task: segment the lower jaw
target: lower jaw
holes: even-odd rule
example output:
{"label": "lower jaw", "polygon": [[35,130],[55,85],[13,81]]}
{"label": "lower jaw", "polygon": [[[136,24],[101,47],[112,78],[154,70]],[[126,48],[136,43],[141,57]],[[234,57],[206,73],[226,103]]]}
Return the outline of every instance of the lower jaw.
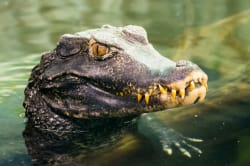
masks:
{"label": "lower jaw", "polygon": [[191,91],[187,92],[185,97],[183,98],[182,98],[179,96],[173,97],[169,94],[161,94],[160,99],[160,101],[167,107],[165,108],[170,108],[187,105],[195,104],[195,103],[203,101],[206,95],[206,88],[204,86],[200,86]]}

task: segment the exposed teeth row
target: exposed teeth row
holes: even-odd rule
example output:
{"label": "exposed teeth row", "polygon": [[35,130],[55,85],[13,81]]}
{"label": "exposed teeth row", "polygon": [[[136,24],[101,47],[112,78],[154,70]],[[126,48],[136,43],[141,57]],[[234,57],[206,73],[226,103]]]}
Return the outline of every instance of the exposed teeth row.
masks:
{"label": "exposed teeth row", "polygon": [[169,87],[165,88],[161,85],[160,84],[156,85],[155,85],[146,92],[143,94],[138,91],[137,94],[137,101],[139,102],[143,101],[142,100],[144,96],[145,103],[148,104],[149,104],[150,98],[151,96],[155,96],[161,94],[165,94],[170,93],[171,97],[174,99],[176,99],[177,94],[181,99],[184,99],[186,93],[186,89],[187,90],[191,91],[195,89],[197,83],[203,86],[207,89],[208,89],[208,85],[207,85],[206,81],[201,80],[195,81],[190,81],[188,85],[186,87],[185,82],[183,87],[182,85],[179,89],[176,85],[177,84],[172,85],[172,87],[170,89]]}

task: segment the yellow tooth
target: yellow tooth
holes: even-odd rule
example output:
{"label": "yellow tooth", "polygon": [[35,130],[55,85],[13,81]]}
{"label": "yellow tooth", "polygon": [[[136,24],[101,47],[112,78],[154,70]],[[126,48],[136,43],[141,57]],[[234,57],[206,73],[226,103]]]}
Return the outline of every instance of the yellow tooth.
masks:
{"label": "yellow tooth", "polygon": [[205,90],[208,90],[208,86],[207,83],[203,83],[202,85],[207,89]]}
{"label": "yellow tooth", "polygon": [[157,85],[155,84],[154,83],[153,90],[156,90],[157,89]]}
{"label": "yellow tooth", "polygon": [[148,106],[149,102],[150,96],[147,92],[145,95],[145,102]]}
{"label": "yellow tooth", "polygon": [[207,83],[204,78],[202,79],[203,78],[199,78],[198,80],[201,84],[203,86],[207,89],[205,90],[208,90],[208,86]]}
{"label": "yellow tooth", "polygon": [[152,94],[154,90],[153,89],[149,89],[148,93],[150,94],[148,95],[152,95]]}
{"label": "yellow tooth", "polygon": [[171,95],[175,100],[176,96],[176,90],[174,89],[172,89],[171,94]]}
{"label": "yellow tooth", "polygon": [[179,93],[182,99],[184,99],[185,95],[185,89],[180,89]]}
{"label": "yellow tooth", "polygon": [[161,94],[166,94],[167,93],[166,89],[164,89],[160,84],[159,87]]}
{"label": "yellow tooth", "polygon": [[137,96],[137,101],[140,102],[142,98],[142,95],[138,93]]}
{"label": "yellow tooth", "polygon": [[195,85],[194,81],[191,81],[189,88],[191,90],[195,89]]}
{"label": "yellow tooth", "polygon": [[206,88],[207,91],[209,89],[208,84],[204,84],[207,86],[205,86]]}

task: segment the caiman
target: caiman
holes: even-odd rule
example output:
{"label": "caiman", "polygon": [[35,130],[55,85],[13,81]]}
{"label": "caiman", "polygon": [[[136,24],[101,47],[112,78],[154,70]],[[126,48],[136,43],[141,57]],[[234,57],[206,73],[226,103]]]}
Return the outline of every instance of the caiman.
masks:
{"label": "caiman", "polygon": [[[26,110],[25,114],[30,124],[42,132],[46,131],[52,133],[69,133],[81,131],[90,132],[93,130],[103,130],[113,128],[118,128],[129,123],[141,114],[165,110],[170,108],[193,104],[204,100],[206,94],[208,77],[197,65],[189,61],[183,60],[175,62],[163,56],[155,50],[148,40],[146,31],[140,26],[129,25],[124,27],[114,27],[109,25],[105,25],[100,28],[89,30],[72,34],[65,34],[59,40],[55,49],[42,55],[40,63],[33,68],[28,84],[25,90],[25,99],[23,104]],[[158,124],[154,120],[154,116],[148,113],[145,117],[152,122],[153,127]],[[172,153],[164,143],[165,150],[169,153]]]}

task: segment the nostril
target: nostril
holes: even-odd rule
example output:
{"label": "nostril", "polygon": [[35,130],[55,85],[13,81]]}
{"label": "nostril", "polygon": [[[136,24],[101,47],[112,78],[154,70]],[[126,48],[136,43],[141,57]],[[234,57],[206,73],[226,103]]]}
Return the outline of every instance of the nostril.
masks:
{"label": "nostril", "polygon": [[190,61],[185,60],[181,60],[177,62],[176,63],[176,67],[181,67],[186,66],[192,64]]}

